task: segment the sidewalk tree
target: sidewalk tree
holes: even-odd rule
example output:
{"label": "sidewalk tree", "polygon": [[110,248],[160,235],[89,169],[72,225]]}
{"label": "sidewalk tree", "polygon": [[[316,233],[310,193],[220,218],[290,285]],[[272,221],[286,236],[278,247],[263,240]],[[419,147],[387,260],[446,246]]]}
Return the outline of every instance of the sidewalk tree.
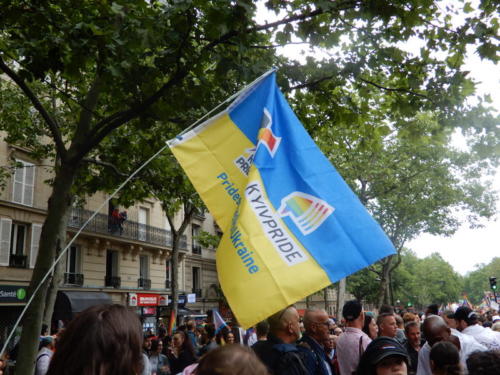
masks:
{"label": "sidewalk tree", "polygon": [[[202,112],[213,102],[267,70],[272,63],[280,68],[280,84],[294,91],[297,98],[306,91],[316,93],[316,100],[322,100],[340,111],[329,119],[331,125],[345,128],[362,138],[367,148],[379,145],[386,130],[381,124],[372,129],[363,109],[374,106],[403,118],[423,110],[441,107],[440,124],[450,126],[454,114],[464,109],[464,99],[474,92],[474,84],[463,70],[463,55],[468,45],[473,45],[480,57],[495,61],[498,5],[487,1],[479,2],[479,11],[470,13],[464,25],[454,26],[438,5],[426,0],[414,0],[406,2],[349,0],[332,2],[322,1],[267,1],[264,5],[280,14],[277,22],[257,24],[254,18],[256,4],[249,0],[208,2],[196,0],[172,1],[119,0],[111,2],[61,0],[44,2],[13,0],[0,7],[0,70],[2,74],[2,90],[10,93],[15,85],[19,93],[12,96],[1,93],[6,100],[0,103],[2,116],[20,116],[28,119],[26,111],[36,114],[36,121],[16,123],[1,121],[1,129],[7,132],[9,142],[17,140],[41,158],[51,159],[54,176],[36,264],[29,289],[30,294],[50,267],[58,248],[63,246],[66,217],[72,201],[88,171],[104,164],[103,159],[114,149],[121,150],[124,165],[108,165],[110,176],[116,169],[128,172],[135,166],[128,163],[130,142],[149,133],[153,124],[163,124],[162,133],[170,137],[193,120],[192,114]],[[18,375],[32,374],[40,325],[48,286],[45,282],[24,319],[19,356],[24,359],[15,370]],[[304,65],[275,56],[276,46],[295,42],[296,38],[311,45],[331,50],[331,58],[323,60],[312,58]],[[412,38],[420,38],[425,46],[414,56],[405,53],[401,47]],[[326,96],[314,89],[324,84],[331,87]],[[130,141],[120,144],[115,135],[129,135]],[[112,180],[102,175],[102,186],[106,187]],[[354,98],[363,98],[360,106],[353,106]],[[380,94],[378,102],[370,99],[375,91]],[[15,98],[23,102],[22,106],[15,103]],[[41,135],[51,142],[41,142]],[[470,3],[463,10],[470,11]]]}

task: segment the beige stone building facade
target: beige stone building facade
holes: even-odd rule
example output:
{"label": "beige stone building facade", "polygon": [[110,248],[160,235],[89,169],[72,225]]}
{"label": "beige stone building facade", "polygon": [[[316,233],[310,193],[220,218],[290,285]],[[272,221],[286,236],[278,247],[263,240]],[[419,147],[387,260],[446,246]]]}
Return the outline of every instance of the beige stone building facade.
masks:
{"label": "beige stone building facade", "polygon": [[[131,207],[113,207],[109,204],[105,205],[87,225],[71,246],[63,260],[64,274],[54,313],[55,322],[67,320],[82,307],[105,300],[135,307],[143,319],[145,328],[153,327],[167,316],[172,274],[171,263],[172,241],[168,222],[159,202],[154,200],[146,200]],[[5,338],[8,330],[24,305],[26,299],[24,291],[29,282],[36,259],[41,228],[44,220],[51,188],[45,181],[51,177],[53,171],[47,162],[30,159],[25,150],[0,141],[0,165],[7,166],[13,159],[24,166],[16,169],[0,194],[0,339]],[[193,218],[181,240],[181,259],[179,269],[179,288],[185,302],[184,313],[203,313],[208,309],[219,306],[215,286],[217,282],[215,263],[215,249],[202,248],[195,237],[202,231],[217,235],[217,228],[210,214],[199,213]],[[79,229],[109,196],[99,193],[85,201],[84,207],[74,207],[70,215],[67,231],[68,242]],[[127,217],[124,221],[112,215],[125,211]],[[180,224],[182,217],[178,215],[175,223]],[[0,139],[4,139],[6,134],[0,134]]]}

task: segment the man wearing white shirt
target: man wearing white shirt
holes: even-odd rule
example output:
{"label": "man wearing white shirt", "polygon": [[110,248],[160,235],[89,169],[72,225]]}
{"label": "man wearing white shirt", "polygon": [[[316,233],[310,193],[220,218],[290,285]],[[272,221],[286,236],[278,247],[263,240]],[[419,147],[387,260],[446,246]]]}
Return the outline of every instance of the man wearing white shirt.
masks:
{"label": "man wearing white shirt", "polygon": [[500,350],[500,332],[496,332],[484,327],[479,324],[478,314],[468,307],[462,306],[455,311],[454,317],[458,330],[465,334],[469,335],[475,338],[478,342],[486,347],[490,350]]}
{"label": "man wearing white shirt", "polygon": [[452,335],[450,329],[441,317],[433,315],[425,319],[423,329],[427,341],[419,352],[418,362],[417,375],[432,375],[432,371],[430,365],[430,359],[429,357],[431,348],[436,342],[443,341],[449,341],[456,345],[460,353],[460,361],[464,369],[464,373],[467,373],[466,368],[466,360],[470,354],[476,351],[484,351],[488,349],[469,336],[461,334],[457,335]]}

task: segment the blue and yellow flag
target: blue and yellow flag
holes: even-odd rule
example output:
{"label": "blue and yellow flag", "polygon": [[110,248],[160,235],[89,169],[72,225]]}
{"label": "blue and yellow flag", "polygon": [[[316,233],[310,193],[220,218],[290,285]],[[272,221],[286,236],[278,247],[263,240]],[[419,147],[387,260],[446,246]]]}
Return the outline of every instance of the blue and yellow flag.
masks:
{"label": "blue and yellow flag", "polygon": [[226,110],[190,131],[170,141],[169,146],[221,228],[224,234],[216,254],[217,270],[222,289],[233,312],[242,326],[247,328],[289,305],[395,252],[393,246],[383,231],[313,141],[293,112],[275,83],[275,73],[271,73],[246,91]]}

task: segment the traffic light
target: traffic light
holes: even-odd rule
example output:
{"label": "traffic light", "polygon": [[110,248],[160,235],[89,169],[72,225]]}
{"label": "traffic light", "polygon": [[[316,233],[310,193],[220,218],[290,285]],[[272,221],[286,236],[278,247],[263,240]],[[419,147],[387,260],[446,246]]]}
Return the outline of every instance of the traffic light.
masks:
{"label": "traffic light", "polygon": [[497,284],[496,277],[491,277],[489,279],[490,287],[495,293],[497,289]]}

